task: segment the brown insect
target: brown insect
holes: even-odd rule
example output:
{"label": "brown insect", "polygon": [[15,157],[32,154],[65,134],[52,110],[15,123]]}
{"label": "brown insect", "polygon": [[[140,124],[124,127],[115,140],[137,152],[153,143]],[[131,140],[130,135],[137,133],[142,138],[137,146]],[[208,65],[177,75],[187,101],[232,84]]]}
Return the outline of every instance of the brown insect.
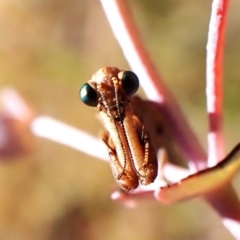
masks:
{"label": "brown insect", "polygon": [[107,132],[104,132],[103,136],[103,140],[107,146],[110,157],[110,164],[114,177],[122,189],[126,191],[132,190],[138,187],[139,183],[143,185],[148,185],[154,181],[158,172],[158,166],[156,152],[150,139],[147,131],[144,125],[136,115],[134,115],[131,109],[131,99],[138,89],[139,87],[139,81],[137,76],[131,71],[122,71],[117,68],[107,67],[99,70],[93,75],[91,80],[86,83],[81,87],[80,94],[81,100],[87,105],[96,107],[99,112],[100,117]]}

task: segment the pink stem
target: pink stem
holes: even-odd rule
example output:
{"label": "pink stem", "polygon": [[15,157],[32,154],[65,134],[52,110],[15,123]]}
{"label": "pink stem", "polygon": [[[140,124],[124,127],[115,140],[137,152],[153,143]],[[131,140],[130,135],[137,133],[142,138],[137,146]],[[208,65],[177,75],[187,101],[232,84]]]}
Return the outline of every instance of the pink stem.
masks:
{"label": "pink stem", "polygon": [[100,0],[104,9],[106,15],[114,33],[116,38],[120,45],[125,56],[131,67],[139,76],[142,87],[149,99],[159,103],[159,108],[160,110],[166,118],[168,122],[174,138],[194,170],[199,170],[205,167],[206,165],[205,161],[207,157],[197,138],[196,138],[182,113],[180,108],[176,101],[167,89],[164,84],[141,41],[138,31],[134,23],[125,0],[114,0],[110,1],[106,0]]}
{"label": "pink stem", "polygon": [[207,47],[207,68],[206,66],[207,84],[206,90],[207,98],[207,108],[209,120],[208,148],[208,165],[211,166],[215,165],[217,162],[224,158],[224,146],[222,134],[222,100],[223,96],[222,87],[223,52],[224,48],[224,35],[226,23],[226,17],[228,8],[229,0],[214,0],[212,4],[212,11],[209,28]]}
{"label": "pink stem", "polygon": [[[222,79],[224,39],[224,35],[226,24],[226,18],[229,2],[228,0],[214,0],[212,4],[212,10],[209,27],[207,50],[207,87],[206,91],[207,95],[207,108],[209,119],[209,127],[208,142],[209,154],[208,165],[214,165],[224,157],[224,146],[222,134],[222,100],[223,96],[222,89]],[[217,192],[209,194],[206,198],[208,202],[222,217],[223,224],[224,224],[236,239],[240,239],[240,214],[239,199],[231,186],[226,186],[226,187]]]}
{"label": "pink stem", "polygon": [[[73,127],[67,124],[55,119],[48,116],[37,116],[31,121],[30,128],[34,135],[40,137],[54,141],[82,152],[86,154],[97,158],[108,162],[109,157],[108,153],[103,143],[103,141],[83,131]],[[93,149],[97,149],[97,151],[93,151]]]}
{"label": "pink stem", "polygon": [[[122,48],[123,52],[131,67],[139,76],[142,86],[145,91],[147,96],[152,100],[158,102],[168,120],[171,127],[173,136],[185,155],[194,165],[195,169],[201,169],[204,165],[205,154],[197,139],[188,126],[178,105],[164,85],[148,55],[140,39],[137,29],[134,24],[129,10],[124,0],[101,0],[103,7],[116,38]],[[223,158],[223,144],[221,134],[221,104],[222,95],[221,88],[222,68],[223,34],[224,26],[226,18],[225,15],[227,9],[228,1],[222,0],[220,1],[213,1],[213,7],[209,33],[208,54],[213,51],[213,54],[208,55],[207,84],[208,109],[210,122],[209,147],[210,158],[217,160]],[[224,188],[222,193],[210,194],[206,199],[218,212],[222,217],[222,221],[231,233],[238,239],[240,239],[239,232],[239,225],[240,207],[235,208],[239,203],[236,195],[232,188],[229,186]],[[215,23],[221,23],[216,31]],[[213,41],[214,38],[217,37],[217,41]],[[209,63],[213,61],[213,65]]]}
{"label": "pink stem", "polygon": [[230,185],[228,185],[224,188],[223,188],[219,191],[213,192],[209,194],[205,198],[210,205],[218,212],[222,219],[222,222],[224,225],[229,231],[236,239],[240,240],[240,206],[237,194],[234,191]]}

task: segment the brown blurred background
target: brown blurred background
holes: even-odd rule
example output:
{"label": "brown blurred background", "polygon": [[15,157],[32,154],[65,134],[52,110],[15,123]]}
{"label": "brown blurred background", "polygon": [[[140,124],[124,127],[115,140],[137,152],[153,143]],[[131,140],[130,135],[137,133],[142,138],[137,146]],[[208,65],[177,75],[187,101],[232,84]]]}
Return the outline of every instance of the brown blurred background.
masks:
{"label": "brown blurred background", "polygon": [[[223,227],[216,213],[205,203],[198,199],[167,206],[151,201],[142,202],[138,207],[131,209],[110,200],[111,191],[116,187],[108,164],[89,157],[82,153],[43,139],[36,139],[36,148],[33,153],[10,162],[0,161],[0,239],[9,240],[73,240],[78,239],[115,240],[126,239],[201,240],[229,240],[234,238]],[[0,0],[0,88],[11,86],[17,89],[30,105],[40,114],[46,114],[96,135],[101,127],[96,118],[96,112],[81,103],[78,96],[80,86],[89,79],[96,70],[104,66],[115,66],[125,70],[129,68],[116,41],[113,36],[100,4],[98,0],[75,0],[71,1],[63,0],[48,1],[44,0]],[[211,2],[207,1],[143,1],[133,0],[129,3],[145,44],[167,84],[178,99],[187,117],[202,143],[206,148],[207,123],[205,105],[205,51]],[[240,139],[240,96],[239,92],[240,60],[240,17],[239,13],[240,1],[231,1],[227,27],[224,75],[224,130],[226,142],[226,150],[229,151]],[[239,177],[234,182],[237,189],[240,181]]]}

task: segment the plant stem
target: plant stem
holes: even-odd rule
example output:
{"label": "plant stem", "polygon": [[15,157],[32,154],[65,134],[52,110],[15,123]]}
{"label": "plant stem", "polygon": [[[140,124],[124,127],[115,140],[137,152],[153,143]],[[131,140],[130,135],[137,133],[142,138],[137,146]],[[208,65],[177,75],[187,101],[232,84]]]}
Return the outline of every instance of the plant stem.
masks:
{"label": "plant stem", "polygon": [[213,166],[219,161],[224,158],[224,146],[222,134],[222,100],[223,96],[222,85],[223,53],[224,49],[224,35],[226,24],[226,17],[228,8],[229,0],[214,0],[212,4],[212,10],[209,27],[207,47],[206,76],[206,84],[207,108],[209,120],[208,148],[208,166]]}
{"label": "plant stem", "polygon": [[185,156],[189,162],[191,167],[194,171],[202,169],[206,167],[206,155],[196,136],[195,136],[187,122],[177,102],[165,86],[162,79],[159,75],[144,46],[141,41],[136,25],[135,25],[128,7],[126,1],[122,0],[114,0],[110,1],[106,0],[100,0],[114,34],[121,47],[125,57],[131,67],[138,75],[143,89],[149,99],[159,103],[159,109],[166,118],[172,132],[173,137]]}

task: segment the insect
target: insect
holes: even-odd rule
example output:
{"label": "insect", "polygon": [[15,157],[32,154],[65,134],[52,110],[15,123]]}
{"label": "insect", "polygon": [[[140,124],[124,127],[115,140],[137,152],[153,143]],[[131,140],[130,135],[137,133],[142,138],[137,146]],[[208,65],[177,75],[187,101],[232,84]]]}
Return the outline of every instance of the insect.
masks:
{"label": "insect", "polygon": [[[99,70],[93,75],[91,80],[86,83],[81,87],[80,94],[81,100],[88,106],[96,107],[100,115],[102,121],[107,131],[102,134],[102,138],[108,148],[110,159],[110,164],[114,176],[121,188],[127,192],[136,189],[139,184],[146,185],[150,184],[156,179],[159,167],[154,146],[165,148],[169,154],[175,146],[171,144],[171,139],[161,118],[149,118],[149,112],[154,112],[154,104],[140,99],[133,95],[138,91],[139,83],[137,76],[133,72],[127,71],[122,71],[117,68],[106,67]],[[213,167],[200,171],[183,179],[178,182],[161,187],[157,191],[156,195],[159,200],[166,203],[174,202],[211,192],[226,186],[240,167],[240,143],[229,153],[229,155]],[[146,110],[146,114],[139,114]],[[164,133],[158,135],[159,130]],[[155,121],[159,122],[156,125]]]}
{"label": "insect", "polygon": [[137,76],[131,71],[122,71],[117,68],[109,67],[98,70],[92,77],[92,79],[83,85],[80,90],[80,99],[88,106],[96,107],[99,113],[101,119],[107,131],[102,134],[102,138],[106,145],[107,146],[110,158],[110,164],[114,177],[122,189],[126,191],[130,191],[136,189],[139,184],[147,185],[153,182],[157,176],[158,172],[158,163],[155,150],[144,124],[137,115],[133,114],[131,107],[131,99],[137,91],[139,87],[139,81]]}

